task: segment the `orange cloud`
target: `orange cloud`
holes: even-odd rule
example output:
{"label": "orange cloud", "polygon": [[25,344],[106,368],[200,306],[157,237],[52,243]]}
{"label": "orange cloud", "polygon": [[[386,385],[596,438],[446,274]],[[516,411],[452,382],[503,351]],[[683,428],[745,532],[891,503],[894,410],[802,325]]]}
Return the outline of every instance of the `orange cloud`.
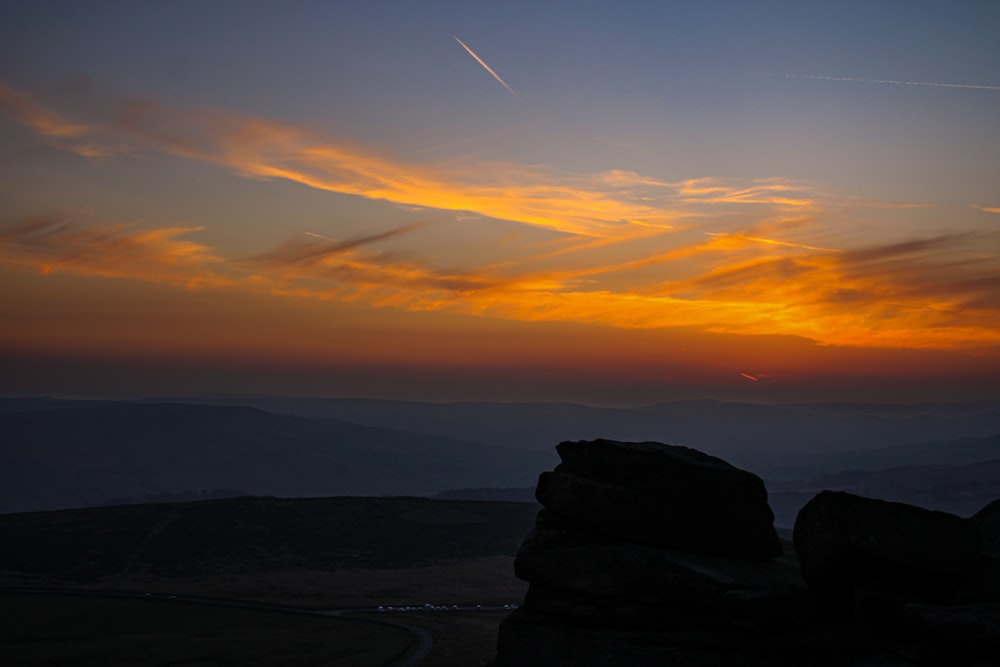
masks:
{"label": "orange cloud", "polygon": [[734,245],[739,246],[744,241],[779,246],[809,250],[832,252],[841,252],[837,249],[827,248],[773,239],[750,236],[741,233],[735,234],[712,232],[705,233],[726,242],[735,242]]}
{"label": "orange cloud", "polygon": [[[36,266],[44,272],[65,271],[88,275],[145,280],[182,286],[233,287],[284,297],[352,302],[415,311],[441,311],[522,321],[564,321],[627,328],[695,327],[719,333],[750,335],[796,335],[825,345],[946,349],[991,347],[1000,344],[1000,287],[995,280],[997,260],[987,257],[970,262],[966,250],[983,241],[967,236],[942,237],[837,253],[810,251],[797,244],[765,244],[743,237],[719,237],[615,266],[517,272],[515,266],[445,271],[416,260],[370,250],[373,245],[414,230],[411,226],[344,241],[302,236],[268,252],[242,260],[222,260],[205,246],[180,238],[197,228],[131,230],[120,227],[84,227],[57,217],[31,219],[0,234],[0,261]],[[629,272],[659,262],[698,255],[702,272],[688,278],[651,283],[633,282],[615,286],[601,282],[600,272]]]}
{"label": "orange cloud", "polygon": [[957,270],[954,262],[934,257],[962,243],[963,239],[943,238],[847,252],[776,257],[764,255],[716,267],[695,277],[662,285],[659,292],[599,289],[582,290],[571,279],[580,273],[555,272],[505,277],[479,274],[443,275],[414,264],[379,264],[370,257],[344,257],[310,271],[283,277],[292,283],[316,277],[343,283],[335,290],[319,287],[281,290],[301,297],[362,299],[372,304],[417,310],[441,310],[527,321],[571,321],[629,328],[693,326],[724,333],[796,335],[829,345],[949,349],[1000,345],[1000,310],[990,304],[1000,303],[1000,288],[990,278],[995,268],[990,262]]}
{"label": "orange cloud", "polygon": [[368,149],[337,141],[274,120],[233,115],[216,111],[175,111],[150,102],[128,104],[121,109],[119,121],[133,137],[150,146],[176,155],[229,167],[249,177],[290,180],[318,189],[413,206],[453,211],[465,211],[572,234],[591,236],[618,236],[647,225],[668,228],[679,214],[665,211],[640,201],[632,201],[620,193],[590,189],[571,179],[551,178],[539,170],[526,170],[508,165],[481,164],[462,171],[462,175],[438,168],[402,163]]}
{"label": "orange cloud", "polygon": [[682,200],[688,203],[711,204],[775,204],[785,207],[812,207],[818,204],[815,194],[810,194],[804,186],[775,179],[754,179],[749,186],[735,187],[727,185],[717,178],[706,177],[682,181],[676,185]]}
{"label": "orange cloud", "polygon": [[0,109],[39,134],[54,141],[57,147],[90,158],[106,157],[122,151],[121,147],[115,147],[97,140],[98,129],[90,125],[74,122],[55,112],[40,103],[32,96],[0,82]]}
{"label": "orange cloud", "polygon": [[36,101],[31,95],[15,89],[0,82],[0,105],[7,113],[44,136],[57,138],[68,139],[78,138],[91,133],[93,129],[85,125],[70,121]]}
{"label": "orange cloud", "polygon": [[996,259],[969,260],[969,251],[983,239],[960,237],[941,237],[832,254],[777,257],[765,256],[718,267],[704,274],[669,286],[670,293],[706,300],[734,300],[745,304],[758,303],[757,313],[743,321],[735,320],[710,326],[713,331],[758,334],[781,333],[800,335],[825,344],[885,347],[952,348],[1000,344],[1000,309],[991,304],[1000,303],[1000,285],[993,278],[998,270]]}
{"label": "orange cloud", "polygon": [[28,220],[0,234],[0,261],[80,274],[153,281],[186,286],[230,286],[284,297],[348,301],[407,310],[451,312],[523,321],[565,321],[629,328],[686,327],[742,335],[789,334],[827,345],[949,349],[1000,346],[1000,293],[997,258],[980,250],[997,239],[971,236],[938,237],[858,249],[833,247],[819,222],[840,204],[858,204],[849,198],[838,200],[814,187],[782,179],[756,179],[741,184],[708,177],[666,182],[621,169],[592,174],[558,174],[542,168],[496,163],[469,165],[463,168],[413,164],[282,122],[216,111],[171,109],[149,102],[122,104],[118,118],[100,128],[72,123],[24,94],[5,87],[0,90],[0,107],[44,136],[82,142],[98,136],[125,137],[150,149],[226,167],[250,178],[290,180],[310,187],[409,206],[467,213],[539,227],[567,235],[543,245],[517,241],[489,250],[489,261],[444,268],[419,257],[375,249],[377,245],[419,230],[414,225],[343,240],[304,235],[248,259],[222,259],[214,250],[184,238],[201,228],[180,226],[145,231],[118,226],[83,226],[63,216]]}
{"label": "orange cloud", "polygon": [[675,229],[681,220],[701,216],[722,204],[758,207],[797,208],[815,206],[818,196],[806,186],[777,179],[755,179],[749,186],[727,184],[718,179],[705,178],[669,183],[620,169],[596,174],[556,174],[541,168],[499,163],[482,163],[450,167],[405,163],[367,148],[275,120],[211,110],[175,109],[150,101],[119,103],[116,117],[100,126],[72,123],[44,106],[27,93],[4,87],[0,108],[46,137],[72,137],[76,143],[62,147],[95,155],[115,153],[115,146],[136,144],[186,158],[226,166],[247,177],[288,180],[322,190],[387,201],[402,205],[470,213],[531,225],[568,234],[618,239],[644,236],[650,228],[659,231]]}
{"label": "orange cloud", "polygon": [[33,217],[0,231],[0,262],[32,266],[42,273],[67,272],[82,275],[135,279],[183,286],[191,288],[234,284],[210,269],[211,265],[220,263],[206,246],[178,238],[202,228],[163,228],[151,230],[128,229],[122,226],[87,226],[76,221],[69,215],[57,215]]}

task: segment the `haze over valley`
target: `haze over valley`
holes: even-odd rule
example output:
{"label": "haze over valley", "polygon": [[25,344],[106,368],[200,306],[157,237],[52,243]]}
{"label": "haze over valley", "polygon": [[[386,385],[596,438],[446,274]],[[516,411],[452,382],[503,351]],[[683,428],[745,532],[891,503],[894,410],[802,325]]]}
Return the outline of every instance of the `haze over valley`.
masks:
{"label": "haze over valley", "polygon": [[[435,495],[488,498],[533,501],[531,491],[539,473],[553,467],[558,442],[599,437],[628,441],[657,441],[694,447],[756,473],[768,481],[776,507],[782,498],[803,496],[820,484],[971,512],[1000,487],[1000,404],[990,402],[907,405],[822,404],[768,405],[711,401],[680,401],[628,409],[561,403],[426,403],[364,399],[231,398],[112,401],[29,398],[0,400],[0,461],[0,510],[10,512],[245,495],[290,497]],[[795,513],[779,512],[780,523],[790,526]]]}

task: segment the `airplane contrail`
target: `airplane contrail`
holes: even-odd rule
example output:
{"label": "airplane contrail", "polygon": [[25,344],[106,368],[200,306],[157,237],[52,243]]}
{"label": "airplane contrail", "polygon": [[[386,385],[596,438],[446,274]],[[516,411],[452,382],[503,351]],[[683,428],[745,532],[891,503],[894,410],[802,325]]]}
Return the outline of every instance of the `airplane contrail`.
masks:
{"label": "airplane contrail", "polygon": [[515,97],[518,97],[517,93],[481,58],[468,46],[452,32],[452,37],[483,67],[511,94]]}
{"label": "airplane contrail", "polygon": [[1000,90],[1000,86],[973,84],[916,81],[877,79],[869,79],[850,77],[843,77],[812,75],[806,75],[784,74],[785,78],[820,80],[866,83],[917,86],[952,88],[977,89],[988,90]]}

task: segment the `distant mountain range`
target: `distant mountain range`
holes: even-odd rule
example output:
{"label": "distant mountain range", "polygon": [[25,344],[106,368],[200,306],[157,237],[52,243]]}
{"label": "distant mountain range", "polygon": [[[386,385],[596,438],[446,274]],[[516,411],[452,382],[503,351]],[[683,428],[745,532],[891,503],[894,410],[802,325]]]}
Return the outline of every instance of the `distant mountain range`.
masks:
{"label": "distant mountain range", "polygon": [[810,480],[823,473],[923,465],[958,465],[1000,459],[1000,403],[952,403],[905,406],[854,404],[766,405],[709,401],[681,401],[631,409],[600,408],[560,403],[428,403],[358,399],[238,398],[170,398],[144,401],[76,401],[41,398],[0,398],[0,511],[8,512],[239,495],[270,495],[292,497],[362,495],[432,495],[451,489],[533,488],[538,474],[557,463],[554,446],[562,440],[589,439],[652,440],[695,447],[772,480]]}
{"label": "distant mountain range", "polygon": [[369,495],[429,495],[454,486],[506,486],[531,483],[540,470],[551,467],[554,453],[518,451],[441,436],[365,426],[340,421],[289,417],[246,407],[179,404],[103,404],[74,407],[63,401],[54,406],[0,413],[0,512],[28,511],[216,495],[227,489],[246,494],[295,497]]}
{"label": "distant mountain range", "polygon": [[[845,491],[853,494],[915,505],[929,509],[948,512],[962,516],[970,516],[1000,497],[1000,459],[958,465],[934,464],[909,465],[875,470],[849,470],[822,474],[809,479],[792,481],[768,481],[769,502],[776,516],[776,525],[792,528],[799,509],[821,490]],[[998,444],[995,437],[990,439],[995,448]]]}
{"label": "distant mountain range", "polygon": [[677,401],[635,408],[604,408],[565,403],[487,403],[479,402],[433,403],[363,399],[241,398],[187,399],[213,405],[242,405],[296,417],[330,418],[480,442],[506,448],[551,452],[554,445],[564,440],[604,438],[628,441],[651,440],[694,447],[769,478],[796,479],[836,469],[886,467],[906,464],[905,458],[893,461],[893,453],[881,452],[868,459],[868,453],[896,446],[926,443],[925,450],[941,449],[926,462],[953,463],[1000,458],[1000,448],[967,461],[952,461],[947,451],[960,438],[980,439],[1000,434],[1000,402],[933,403],[912,405],[835,403],[767,405],[706,400]]}

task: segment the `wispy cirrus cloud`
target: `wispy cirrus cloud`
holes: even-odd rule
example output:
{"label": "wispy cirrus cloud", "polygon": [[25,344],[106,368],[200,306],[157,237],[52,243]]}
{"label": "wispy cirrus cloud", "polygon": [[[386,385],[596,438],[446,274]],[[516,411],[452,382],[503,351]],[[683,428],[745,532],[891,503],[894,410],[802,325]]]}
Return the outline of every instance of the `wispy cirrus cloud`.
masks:
{"label": "wispy cirrus cloud", "polygon": [[0,82],[0,109],[34,130],[39,134],[52,140],[58,148],[89,158],[105,157],[122,152],[122,148],[99,139],[100,129],[94,126],[73,121],[43,105],[32,95]]}
{"label": "wispy cirrus cloud", "polygon": [[84,124],[74,122],[53,111],[36,100],[34,96],[0,82],[0,105],[7,113],[44,136],[62,139],[75,139],[89,135],[94,132],[94,128]]}
{"label": "wispy cirrus cloud", "polygon": [[313,232],[303,232],[309,239],[298,237],[290,240],[278,247],[264,253],[242,260],[246,263],[260,265],[266,264],[279,265],[310,265],[320,263],[333,256],[399,236],[419,228],[421,224],[412,224],[393,229],[340,241]]}
{"label": "wispy cirrus cloud", "polygon": [[951,235],[845,251],[840,253],[806,254],[780,257],[762,256],[717,267],[706,273],[668,285],[668,292],[692,299],[760,304],[755,314],[744,320],[714,324],[712,330],[741,333],[792,333],[826,344],[898,347],[962,347],[1000,344],[1000,309],[990,304],[1000,303],[1000,283],[993,278],[1000,273],[1000,261],[986,256],[973,261],[975,245],[997,241],[977,235]]}
{"label": "wispy cirrus cloud", "polygon": [[[388,257],[375,271],[372,258],[346,257],[316,273],[305,271],[295,276],[299,280],[316,277],[340,279],[351,285],[350,299],[367,299],[376,304],[416,310],[439,310],[527,321],[569,321],[628,328],[692,326],[719,332],[753,335],[796,335],[827,345],[950,349],[998,346],[1000,337],[1000,286],[994,278],[999,270],[995,259],[968,262],[968,248],[984,241],[981,237],[945,236],[839,252],[792,247],[777,255],[751,238],[738,251],[714,238],[673,252],[678,255],[705,255],[704,271],[682,280],[612,289],[598,283],[583,285],[579,279],[598,271],[552,271],[501,277],[488,272],[443,276],[413,264],[394,265]],[[332,291],[316,288],[298,291],[297,295],[330,298]],[[295,279],[284,286],[291,293]]]}
{"label": "wispy cirrus cloud", "polygon": [[553,177],[536,169],[530,174],[512,165],[479,164],[455,173],[443,168],[403,163],[367,148],[352,145],[270,119],[253,118],[214,111],[177,111],[149,102],[124,105],[118,121],[134,140],[169,153],[227,167],[249,177],[290,180],[318,189],[411,206],[450,211],[465,211],[566,233],[590,236],[616,236],[640,226],[669,227],[678,215],[630,198],[612,190],[601,191],[585,187],[578,179]]}
{"label": "wispy cirrus cloud", "polygon": [[817,193],[809,191],[804,185],[776,178],[754,179],[747,186],[735,186],[726,183],[721,179],[709,177],[684,180],[676,185],[683,202],[690,204],[768,204],[789,207],[813,207],[819,203]]}
{"label": "wispy cirrus cloud", "polygon": [[673,251],[679,256],[704,255],[701,272],[683,279],[610,287],[599,280],[580,281],[599,272],[552,268],[544,271],[520,272],[493,268],[442,270],[420,261],[373,250],[378,241],[409,232],[406,228],[345,241],[303,237],[251,258],[225,261],[208,247],[180,238],[197,229],[171,228],[135,231],[118,227],[87,227],[60,217],[30,219],[0,234],[0,262],[34,265],[45,272],[60,271],[113,278],[127,278],[190,287],[223,287],[262,292],[279,297],[344,301],[416,311],[439,311],[525,321],[565,321],[626,328],[689,327],[746,335],[796,335],[827,345],[950,349],[1000,346],[1000,288],[995,257],[969,262],[967,249],[984,241],[971,235],[944,236],[833,253],[798,247],[782,248],[780,256],[751,238],[737,249],[716,237]]}
{"label": "wispy cirrus cloud", "polygon": [[406,163],[368,148],[273,119],[202,109],[179,109],[148,100],[118,102],[116,116],[100,124],[75,124],[52,112],[27,93],[7,87],[7,96],[0,99],[0,108],[49,138],[70,134],[78,144],[58,146],[72,150],[85,142],[93,154],[114,152],[119,145],[136,146],[225,167],[249,178],[290,180],[316,189],[417,207],[474,214],[525,224],[566,234],[617,239],[646,236],[648,229],[668,231],[723,204],[777,208],[815,206],[818,197],[808,186],[778,179],[754,180],[749,186],[705,178],[671,183],[620,170],[591,174],[557,173],[543,168],[491,162],[455,166]]}
{"label": "wispy cirrus cloud", "polygon": [[463,167],[406,163],[376,151],[283,122],[217,111],[173,109],[153,102],[122,103],[117,117],[98,127],[50,115],[29,96],[8,94],[0,103],[14,117],[53,141],[108,139],[230,169],[247,178],[288,180],[321,190],[416,207],[509,221],[560,233],[544,241],[511,242],[490,251],[491,261],[443,263],[379,248],[381,244],[422,232],[417,224],[341,239],[308,232],[250,257],[227,258],[219,251],[188,239],[201,228],[188,226],[151,229],[83,223],[63,215],[28,219],[0,233],[0,261],[86,275],[261,292],[283,298],[338,300],[409,310],[438,311],[529,321],[566,321],[628,328],[685,327],[748,335],[796,335],[827,345],[951,348],[1000,345],[1000,317],[997,261],[980,250],[997,239],[982,236],[940,236],[860,247],[834,244],[819,221],[835,209],[883,204],[830,195],[817,187],[787,179],[728,180],[704,177],[669,182],[622,169],[581,175],[506,163],[479,163]]}
{"label": "wispy cirrus cloud", "polygon": [[381,242],[410,232],[422,226],[416,223],[370,235],[340,241],[315,234],[296,236],[273,249],[255,256],[233,261],[234,266],[253,272],[255,284],[266,284],[273,293],[290,294],[328,299],[337,298],[356,300],[368,297],[384,303],[391,291],[411,291],[410,299],[416,298],[417,292],[438,291],[462,294],[472,291],[495,287],[507,281],[500,276],[481,271],[447,271],[434,268],[419,260],[401,257],[392,253],[375,251],[371,247]]}
{"label": "wispy cirrus cloud", "polygon": [[63,272],[81,275],[142,280],[194,288],[235,284],[231,280],[219,275],[213,268],[221,265],[221,261],[208,247],[182,238],[203,228],[199,227],[173,227],[153,229],[130,228],[122,225],[97,225],[84,223],[71,214],[59,213],[31,217],[5,228],[0,228],[0,263],[32,266],[44,274]]}

